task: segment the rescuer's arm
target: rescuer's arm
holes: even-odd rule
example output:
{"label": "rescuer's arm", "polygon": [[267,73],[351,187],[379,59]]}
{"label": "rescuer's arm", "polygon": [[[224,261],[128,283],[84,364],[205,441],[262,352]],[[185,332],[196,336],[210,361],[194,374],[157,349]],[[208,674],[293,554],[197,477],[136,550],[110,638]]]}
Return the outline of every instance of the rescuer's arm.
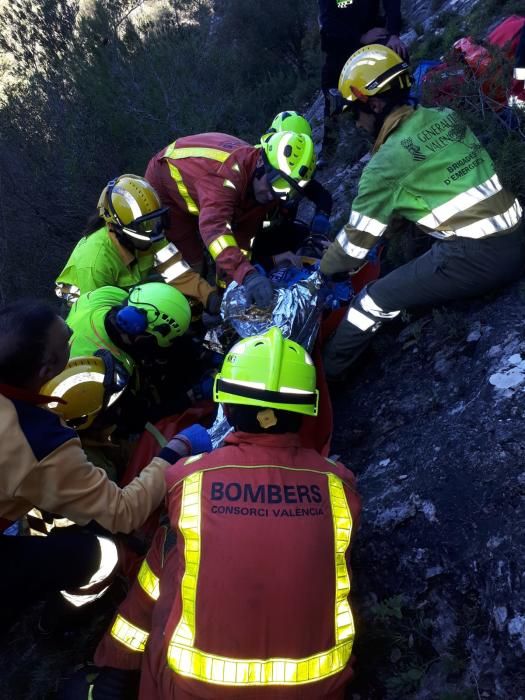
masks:
{"label": "rescuer's arm", "polygon": [[247,257],[241,250],[232,231],[232,224],[236,208],[240,202],[239,184],[235,183],[235,176],[231,174],[231,179],[216,174],[205,179],[199,186],[199,200],[200,204],[199,223],[199,230],[204,243],[218,267],[241,285],[246,275],[254,270]]}
{"label": "rescuer's arm", "polygon": [[206,307],[209,297],[213,290],[209,283],[188,265],[177,248],[174,243],[166,243],[166,245],[155,251],[155,265],[152,272],[159,274],[166,282],[174,287],[186,296],[194,298],[199,301]]}
{"label": "rescuer's arm", "polygon": [[39,463],[18,486],[14,494],[43,510],[62,515],[81,525],[93,520],[109,531],[128,533],[140,526],[161,502],[165,492],[164,472],[167,466],[181,456],[191,454],[191,450],[182,441],[177,452],[172,449],[164,448],[140,474],[123,489],[111,481],[103,470],[89,462],[77,436],[60,445]]}
{"label": "rescuer's arm", "polygon": [[370,250],[375,247],[387,228],[388,222],[393,212],[393,197],[389,183],[381,182],[377,172],[378,168],[371,168],[372,160],[365,170],[360,181],[358,193],[354,201],[349,220],[326,251],[321,261],[320,271],[329,276],[337,273],[355,271],[363,265]]}

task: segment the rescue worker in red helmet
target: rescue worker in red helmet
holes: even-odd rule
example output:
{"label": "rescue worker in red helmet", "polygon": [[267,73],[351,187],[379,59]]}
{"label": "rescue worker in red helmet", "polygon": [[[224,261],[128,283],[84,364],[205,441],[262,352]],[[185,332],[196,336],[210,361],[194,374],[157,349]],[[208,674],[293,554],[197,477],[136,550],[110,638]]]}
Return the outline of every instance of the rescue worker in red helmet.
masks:
{"label": "rescue worker in red helmet", "polygon": [[95,684],[94,698],[125,697],[114,692],[117,685],[125,689],[131,672],[141,669],[140,700],[155,698],[159,700],[288,698],[341,700],[352,673],[350,662],[355,629],[350,606],[350,543],[361,510],[353,473],[342,466],[301,445],[297,434],[303,415],[316,415],[318,398],[313,361],[301,346],[284,338],[278,328],[272,328],[265,334],[241,340],[229,352],[215,381],[215,401],[222,403],[234,431],[216,451],[177,462],[167,473],[169,524],[159,530],[129,594],[96,651],[95,662],[104,669]]}
{"label": "rescue worker in red helmet", "polygon": [[[162,204],[170,209],[169,226],[166,232],[167,238],[175,243],[189,264],[202,271],[206,249],[209,253],[221,275],[244,286],[249,301],[260,307],[269,307],[272,301],[273,291],[270,281],[251,264],[249,256],[255,236],[264,236],[263,223],[268,214],[277,211],[279,202],[285,202],[311,180],[315,166],[314,144],[308,135],[291,132],[279,132],[274,134],[257,148],[233,136],[221,133],[206,133],[180,138],[156,154],[149,162],[145,176],[159,194]],[[273,252],[282,253],[287,250],[281,240],[282,249]]]}

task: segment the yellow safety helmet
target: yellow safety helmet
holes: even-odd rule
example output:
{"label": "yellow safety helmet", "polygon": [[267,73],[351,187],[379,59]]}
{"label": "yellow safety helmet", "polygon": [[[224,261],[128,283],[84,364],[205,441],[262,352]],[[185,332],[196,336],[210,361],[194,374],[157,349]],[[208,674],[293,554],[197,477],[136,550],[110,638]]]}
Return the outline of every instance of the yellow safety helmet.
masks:
{"label": "yellow safety helmet", "polygon": [[293,196],[306,186],[313,176],[315,168],[315,154],[313,141],[308,135],[289,131],[282,131],[273,134],[266,140],[262,142],[263,159],[269,182],[276,195],[283,199]]}
{"label": "yellow safety helmet", "polygon": [[[124,391],[128,378],[125,372],[118,373],[118,377],[108,377],[108,368],[105,362],[101,357],[91,356],[81,356],[69,360],[64,370],[45,384],[40,391],[43,395],[61,399],[61,402],[52,401],[47,404],[48,408],[59,415],[72,427],[78,430],[82,430],[90,427],[97,416],[101,411],[114,403]],[[110,371],[114,374],[114,366]]]}
{"label": "yellow safety helmet", "polygon": [[310,355],[297,343],[283,337],[282,332],[278,327],[271,327],[266,333],[242,339],[232,347],[225,357],[221,370],[215,377],[214,388],[214,402],[273,408],[313,416],[317,415],[318,410],[319,392],[316,386],[316,370]]}
{"label": "yellow safety helmet", "polygon": [[168,208],[161,206],[160,198],[154,188],[143,177],[131,174],[125,174],[108,182],[101,194],[98,203],[98,212],[105,222],[112,225],[118,233],[127,237],[134,247],[140,250],[148,249],[153,243],[163,239]]}
{"label": "yellow safety helmet", "polygon": [[361,48],[351,55],[345,64],[340,75],[338,88],[343,98],[349,102],[361,101],[366,102],[369,97],[386,92],[395,86],[401,89],[409,88],[412,83],[408,65],[400,56],[387,46],[376,44],[371,44]]}

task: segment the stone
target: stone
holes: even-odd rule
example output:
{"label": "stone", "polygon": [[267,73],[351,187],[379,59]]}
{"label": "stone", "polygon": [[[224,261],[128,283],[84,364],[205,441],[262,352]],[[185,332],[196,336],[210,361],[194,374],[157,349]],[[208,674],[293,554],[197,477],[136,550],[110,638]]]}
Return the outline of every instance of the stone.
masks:
{"label": "stone", "polygon": [[495,373],[489,377],[489,382],[498,389],[502,389],[503,390],[516,387],[523,383],[525,380],[525,373],[518,368],[512,368],[512,369],[502,372]]}

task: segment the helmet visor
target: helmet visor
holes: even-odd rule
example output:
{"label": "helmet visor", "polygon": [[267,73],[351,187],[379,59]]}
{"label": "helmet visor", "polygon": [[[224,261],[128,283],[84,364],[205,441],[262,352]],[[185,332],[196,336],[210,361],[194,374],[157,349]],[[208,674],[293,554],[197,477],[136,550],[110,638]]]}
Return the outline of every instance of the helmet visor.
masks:
{"label": "helmet visor", "polygon": [[308,180],[302,180],[298,181],[294,179],[281,170],[273,167],[264,156],[265,170],[269,184],[276,199],[287,200],[294,198],[302,194],[304,187],[308,184]]}
{"label": "helmet visor", "polygon": [[125,225],[122,225],[122,231],[134,240],[154,243],[161,240],[165,235],[165,231],[168,221],[168,208],[163,208],[140,217]]}

